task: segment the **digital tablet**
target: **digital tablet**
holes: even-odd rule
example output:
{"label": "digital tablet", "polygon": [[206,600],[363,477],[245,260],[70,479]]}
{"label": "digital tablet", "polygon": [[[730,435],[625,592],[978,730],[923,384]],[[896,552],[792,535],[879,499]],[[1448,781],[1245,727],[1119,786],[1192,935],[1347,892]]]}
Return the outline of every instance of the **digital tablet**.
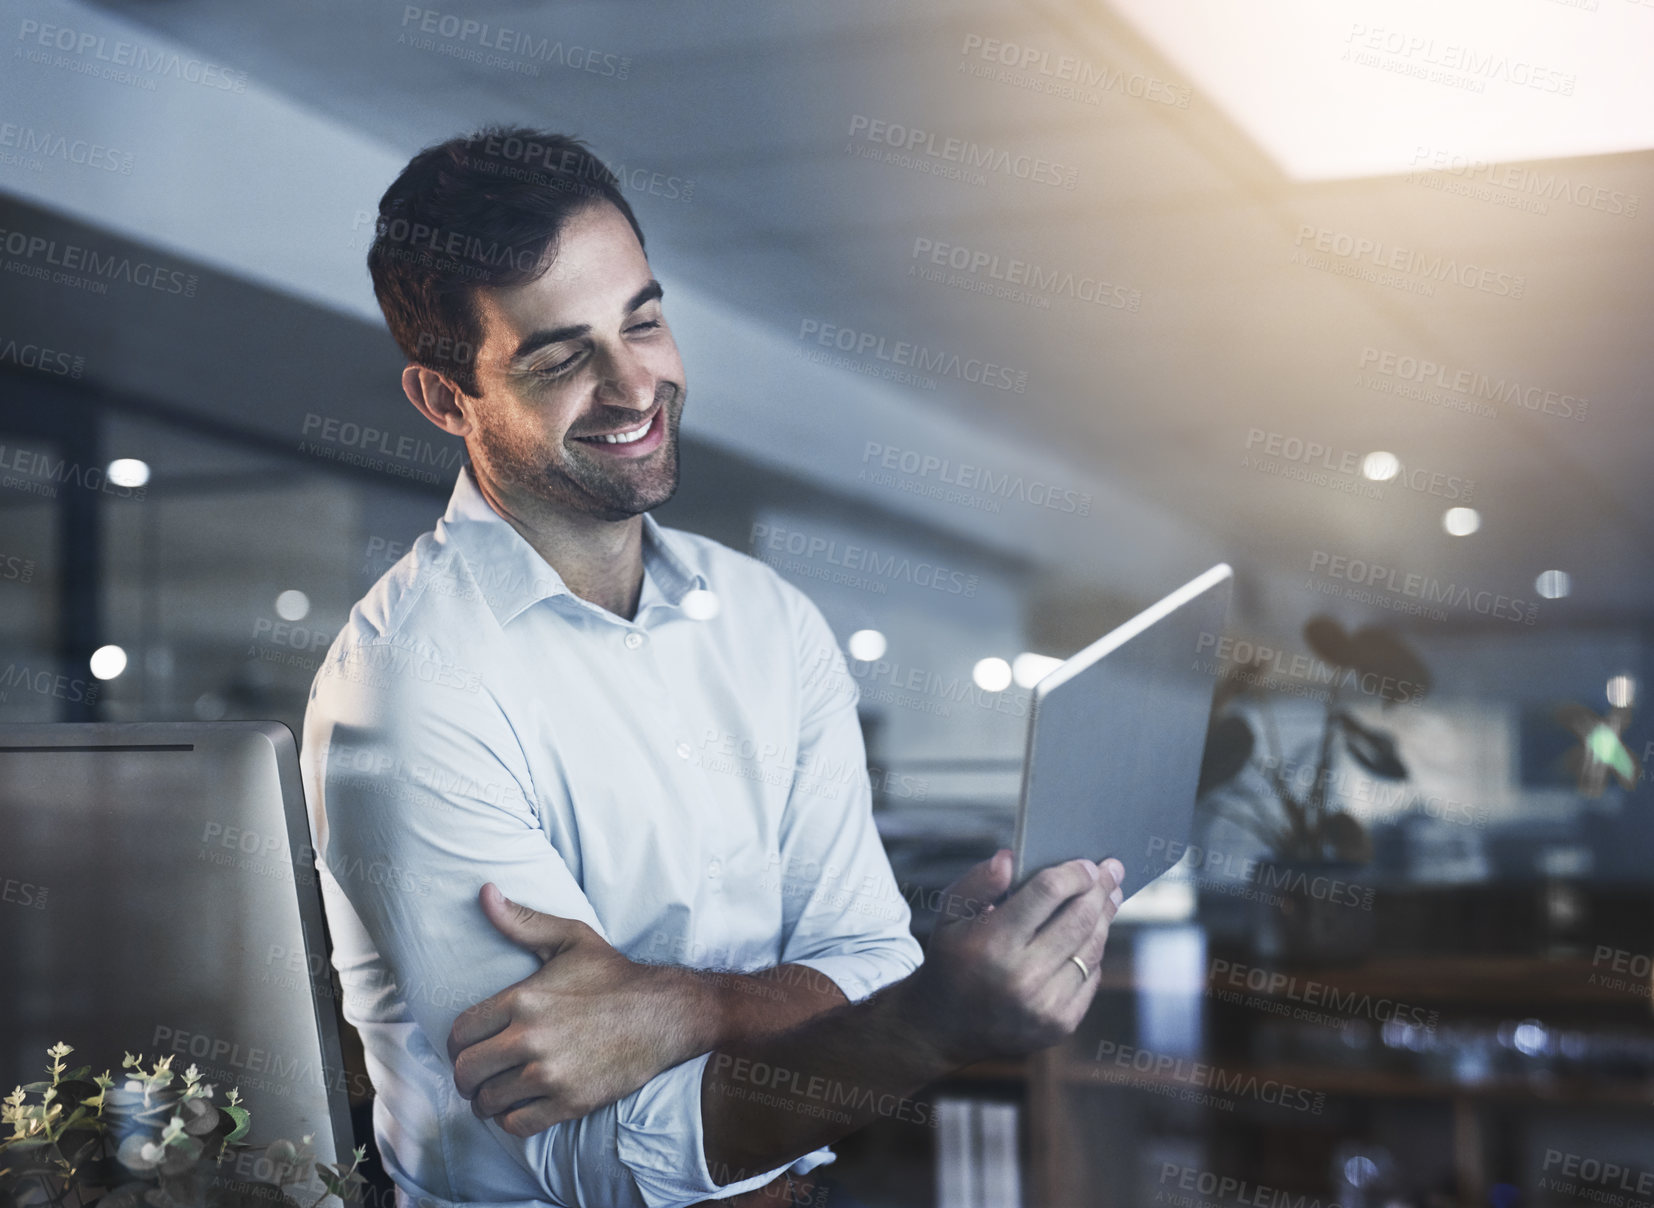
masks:
{"label": "digital tablet", "polygon": [[1124,894],[1129,899],[1171,866],[1164,856],[1190,841],[1197,785],[1216,680],[1201,658],[1223,632],[1232,585],[1231,567],[1219,564],[1065,661],[1033,688],[1014,848],[1016,887],[1044,867],[1081,857],[1120,860],[1126,871]]}

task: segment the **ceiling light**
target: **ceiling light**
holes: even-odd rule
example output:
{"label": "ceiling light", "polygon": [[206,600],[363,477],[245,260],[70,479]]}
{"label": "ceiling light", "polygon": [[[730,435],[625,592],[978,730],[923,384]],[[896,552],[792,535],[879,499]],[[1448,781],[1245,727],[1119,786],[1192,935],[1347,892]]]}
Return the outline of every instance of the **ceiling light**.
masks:
{"label": "ceiling light", "polygon": [[1025,652],[1016,656],[1012,664],[1012,673],[1014,681],[1020,688],[1031,689],[1045,676],[1061,664],[1063,660],[1053,657],[1029,652]]}
{"label": "ceiling light", "polygon": [[145,461],[133,458],[119,458],[111,461],[106,468],[106,476],[109,482],[117,486],[127,488],[138,488],[146,485],[150,477],[150,467]]}
{"label": "ceiling light", "polygon": [[310,602],[305,592],[295,589],[283,590],[275,599],[275,608],[278,616],[285,621],[298,621],[304,619],[310,611]]}
{"label": "ceiling light", "polygon": [[848,651],[852,659],[865,662],[875,661],[883,656],[887,648],[886,638],[881,632],[874,629],[861,629],[851,634],[847,643]]}
{"label": "ceiling light", "polygon": [[988,692],[999,692],[1010,686],[1013,680],[1012,667],[1001,657],[988,657],[977,662],[973,668],[972,677],[975,684],[981,689]]}
{"label": "ceiling light", "polygon": [[1567,597],[1571,590],[1571,578],[1567,572],[1553,569],[1542,572],[1535,580],[1535,589],[1540,596],[1546,599],[1559,599]]}
{"label": "ceiling light", "polygon": [[1654,148],[1654,72],[1647,71],[1651,11],[1641,3],[1533,4],[1514,11],[1507,0],[1385,0],[1383,4],[1329,5],[1317,0],[1275,0],[1261,7],[1222,0],[1112,0],[1113,5],[1170,63],[1160,70],[1225,112],[1291,179],[1328,180],[1423,171],[1465,172],[1465,184],[1512,189],[1563,209],[1582,204],[1571,195],[1555,199],[1540,188],[1552,176],[1582,189],[1586,207],[1609,182],[1571,172],[1538,173],[1512,167],[1519,161],[1620,153]]}
{"label": "ceiling light", "polygon": [[1476,509],[1465,507],[1455,507],[1447,510],[1443,517],[1443,526],[1446,532],[1455,536],[1465,536],[1477,532],[1481,524],[1481,519]]}
{"label": "ceiling light", "polygon": [[89,662],[91,672],[96,679],[108,681],[119,677],[125,669],[128,662],[126,652],[120,646],[111,644],[100,647],[91,656]]}
{"label": "ceiling light", "polygon": [[1394,454],[1383,451],[1376,451],[1367,454],[1362,463],[1362,474],[1369,480],[1380,482],[1388,481],[1396,476],[1400,468],[1400,461]]}

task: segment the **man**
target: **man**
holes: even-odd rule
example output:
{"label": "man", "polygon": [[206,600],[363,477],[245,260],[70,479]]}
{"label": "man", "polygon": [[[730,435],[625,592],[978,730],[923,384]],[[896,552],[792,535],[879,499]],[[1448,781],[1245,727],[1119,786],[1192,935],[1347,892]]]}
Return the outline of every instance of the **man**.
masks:
{"label": "man", "polygon": [[[375,1129],[384,1162],[405,1197],[441,1203],[679,1206],[746,1193],[831,1159],[825,1147],[952,1069],[989,1055],[1027,1053],[1072,1032],[1090,1001],[1122,870],[1078,860],[1042,873],[1008,899],[1009,852],[977,866],[952,888],[962,908],[938,927],[924,965],[873,825],[859,726],[833,636],[813,604],[763,565],[705,539],[661,528],[647,513],[674,494],[685,376],[634,216],[607,170],[575,140],[512,128],[449,141],[417,155],[384,195],[369,266],[390,329],[409,359],[402,389],[426,419],[465,440],[468,456],[443,519],[359,601],[316,678],[305,723],[304,771],[346,1017],[360,1031],[376,1092]],[[703,753],[755,752],[736,775]],[[856,775],[806,781],[794,769],[845,766]]]}

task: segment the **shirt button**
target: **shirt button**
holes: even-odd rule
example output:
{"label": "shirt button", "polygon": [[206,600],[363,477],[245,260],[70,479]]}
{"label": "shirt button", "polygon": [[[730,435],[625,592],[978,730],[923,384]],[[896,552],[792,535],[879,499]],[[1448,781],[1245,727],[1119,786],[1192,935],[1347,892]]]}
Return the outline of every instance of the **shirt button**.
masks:
{"label": "shirt button", "polygon": [[690,759],[692,752],[692,748],[688,742],[680,741],[676,746],[675,750],[679,758],[686,760]]}
{"label": "shirt button", "polygon": [[641,633],[634,631],[627,634],[624,640],[626,647],[633,650],[638,649],[644,643],[644,638]]}

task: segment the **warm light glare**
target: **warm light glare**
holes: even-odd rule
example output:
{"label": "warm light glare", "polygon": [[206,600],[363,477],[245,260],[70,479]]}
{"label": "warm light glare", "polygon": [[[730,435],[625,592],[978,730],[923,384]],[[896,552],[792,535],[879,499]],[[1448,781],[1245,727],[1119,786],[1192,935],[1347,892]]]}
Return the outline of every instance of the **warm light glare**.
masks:
{"label": "warm light glare", "polygon": [[1043,678],[1062,663],[1062,659],[1030,652],[1025,652],[1016,656],[1012,664],[1013,681],[1021,688],[1031,689]]}
{"label": "warm light glare", "polygon": [[887,642],[885,637],[880,631],[872,629],[862,629],[850,634],[847,645],[850,656],[857,661],[869,662],[881,658],[887,650]]}
{"label": "warm light glare", "polygon": [[280,618],[287,621],[296,621],[304,619],[310,611],[310,602],[305,592],[295,589],[289,589],[281,592],[275,599],[275,610]]}
{"label": "warm light glare", "polygon": [[127,488],[137,488],[146,485],[150,477],[150,468],[146,462],[132,458],[121,458],[110,461],[106,469],[106,476],[111,484]]}
{"label": "warm light glare", "polygon": [[1348,5],[1312,0],[1276,0],[1264,9],[1222,0],[1110,0],[1168,61],[1158,97],[1163,104],[1218,107],[1292,179],[1321,180],[1428,172],[1454,190],[1492,189],[1519,202],[1579,214],[1613,200],[1598,201],[1585,172],[1527,169],[1525,162],[1643,150],[1654,146],[1654,72],[1647,71],[1650,9],[1644,2],[1538,3],[1513,9],[1508,0],[1395,0]]}
{"label": "warm light glare", "polygon": [[1466,536],[1477,532],[1481,524],[1479,513],[1475,509],[1466,507],[1455,507],[1447,510],[1443,518],[1443,526],[1446,532],[1455,536]]}
{"label": "warm light glare", "polygon": [[1400,461],[1394,454],[1384,451],[1376,451],[1365,455],[1362,466],[1362,473],[1369,481],[1386,482],[1395,477],[1400,468]]}
{"label": "warm light glare", "polygon": [[1631,675],[1622,673],[1614,676],[1608,680],[1606,687],[1606,696],[1610,705],[1615,708],[1630,708],[1634,704],[1636,695],[1636,681]]}
{"label": "warm light glare", "polygon": [[122,674],[127,664],[127,654],[119,645],[105,645],[94,651],[89,660],[91,673],[99,680],[113,680]]}
{"label": "warm light glare", "polygon": [[1559,599],[1567,597],[1571,590],[1571,579],[1567,572],[1559,570],[1548,570],[1541,573],[1535,580],[1535,589],[1540,596],[1546,599]]}
{"label": "warm light glare", "polygon": [[1011,665],[1004,659],[997,657],[988,657],[977,662],[973,668],[972,677],[975,684],[985,692],[999,692],[1009,687],[1013,680]]}

